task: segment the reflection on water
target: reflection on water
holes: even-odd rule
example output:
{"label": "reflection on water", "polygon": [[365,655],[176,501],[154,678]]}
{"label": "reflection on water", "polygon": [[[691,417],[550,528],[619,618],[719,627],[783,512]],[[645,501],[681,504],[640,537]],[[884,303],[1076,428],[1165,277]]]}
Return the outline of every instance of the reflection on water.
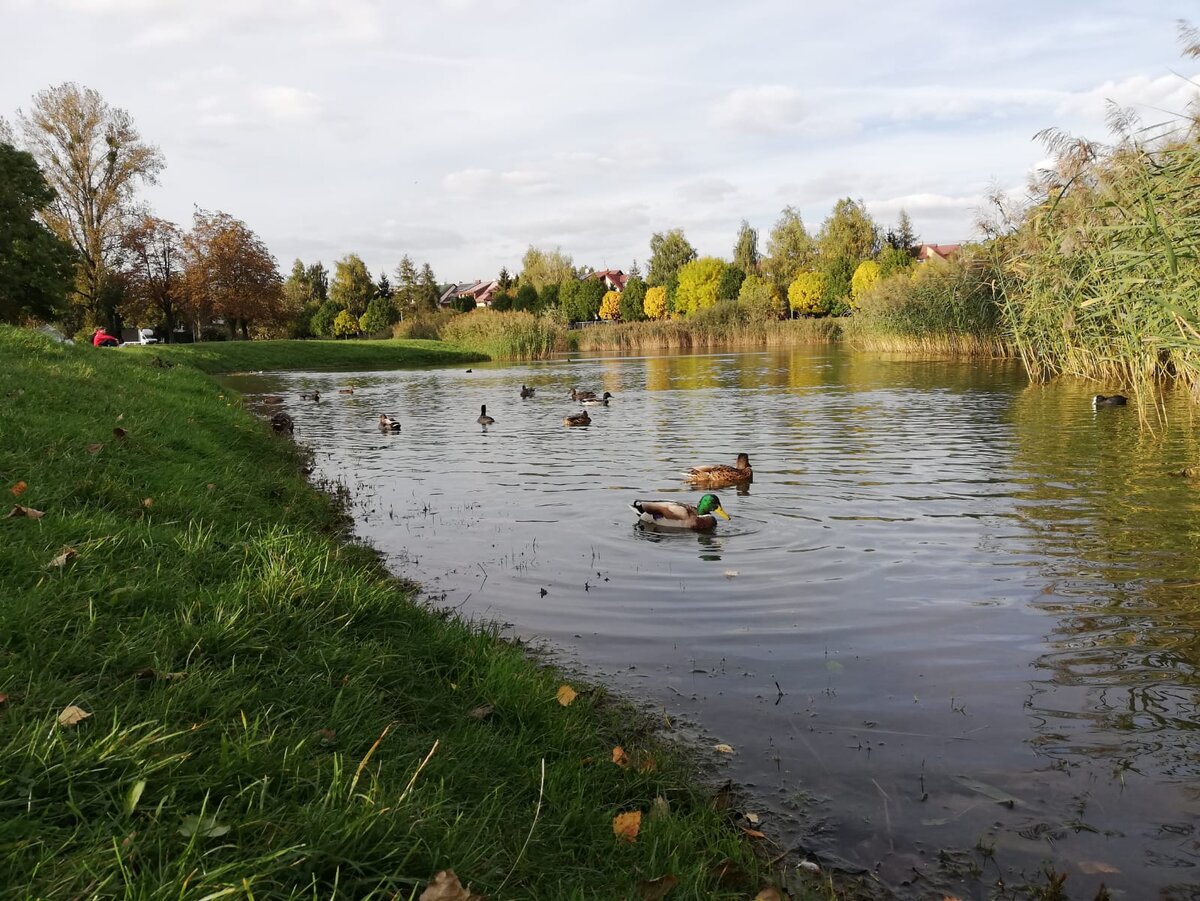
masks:
{"label": "reflection on water", "polygon": [[[1091,410],[1092,384],[1029,387],[1013,365],[918,360],[822,350],[606,359],[438,371],[245,377],[243,390],[287,392],[298,438],[317,449],[318,476],[341,479],[352,490],[360,533],[445,602],[558,645],[571,663],[688,718],[738,751],[728,768],[758,794],[776,832],[821,855],[872,870],[899,892],[928,898],[957,871],[961,897],[994,897],[1037,875],[1044,861],[1067,874],[1070,897],[1091,899],[1101,881],[1129,898],[1194,897],[1199,890],[1197,708],[1200,487],[1168,473],[1200,460],[1200,441],[1185,404],[1169,404],[1170,424],[1153,435],[1138,428],[1134,409]],[[732,518],[711,535],[665,534],[638,527],[627,505],[636,498],[699,498],[680,476],[693,464],[732,463],[741,450],[755,462],[750,491],[718,491]],[[570,387],[614,392],[612,406],[592,408],[589,428],[563,429]],[[382,435],[374,425],[380,411],[398,416],[404,431]],[[299,393],[318,386],[329,397],[318,405],[300,403]],[[474,421],[484,402],[497,423],[484,431]],[[519,399],[522,382],[538,389],[534,399]],[[939,848],[965,851],[939,861]]]}

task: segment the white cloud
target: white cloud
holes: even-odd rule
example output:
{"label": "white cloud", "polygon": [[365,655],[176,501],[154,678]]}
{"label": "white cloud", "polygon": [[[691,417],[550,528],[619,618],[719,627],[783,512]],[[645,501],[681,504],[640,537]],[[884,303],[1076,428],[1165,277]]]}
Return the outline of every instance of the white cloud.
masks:
{"label": "white cloud", "polygon": [[805,116],[805,108],[799,93],[793,88],[782,85],[762,85],[757,87],[732,90],[713,104],[710,111],[710,122],[716,127],[740,131],[771,132],[786,130],[800,123]]}
{"label": "white cloud", "polygon": [[555,183],[543,172],[531,170],[520,170],[498,171],[488,168],[470,168],[449,173],[442,178],[442,185],[449,193],[464,197],[476,197],[489,194],[505,194],[528,195],[548,193],[555,189]]}
{"label": "white cloud", "polygon": [[691,201],[703,203],[717,202],[737,193],[737,187],[725,178],[709,176],[693,180],[679,186],[677,190],[680,196]]}
{"label": "white cloud", "polygon": [[1059,114],[1072,114],[1098,118],[1105,116],[1110,101],[1121,107],[1132,107],[1148,125],[1158,122],[1165,116],[1184,115],[1200,93],[1196,76],[1190,80],[1174,73],[1154,78],[1144,75],[1133,76],[1119,81],[1107,81],[1087,91],[1070,94],[1063,98],[1057,106]]}
{"label": "white cloud", "polygon": [[320,112],[321,100],[317,94],[294,87],[275,85],[266,85],[254,90],[252,96],[259,109],[275,119],[293,121],[300,121],[314,118]]}

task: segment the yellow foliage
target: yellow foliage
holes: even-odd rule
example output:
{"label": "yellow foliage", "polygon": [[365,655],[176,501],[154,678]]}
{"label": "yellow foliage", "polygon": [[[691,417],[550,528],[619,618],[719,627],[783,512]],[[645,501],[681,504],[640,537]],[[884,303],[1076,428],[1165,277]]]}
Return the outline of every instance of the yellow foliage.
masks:
{"label": "yellow foliage", "polygon": [[858,309],[860,297],[875,284],[880,280],[880,265],[874,261],[868,260],[859,264],[852,277],[851,282],[850,305],[852,309]]}
{"label": "yellow foliage", "polygon": [[641,819],[641,812],[636,810],[620,814],[614,817],[612,825],[614,835],[619,839],[633,843],[640,831]]}
{"label": "yellow foliage", "polygon": [[825,277],[821,273],[809,271],[801,271],[788,288],[788,301],[791,309],[802,314],[811,314],[828,312],[823,296],[825,285]]}
{"label": "yellow foliage", "polygon": [[650,320],[660,320],[666,317],[666,286],[656,286],[647,289],[643,304],[644,313]]}
{"label": "yellow foliage", "polygon": [[556,698],[559,704],[565,707],[570,705],[577,697],[577,693],[568,685],[565,684],[560,686],[556,693]]}
{"label": "yellow foliage", "polygon": [[599,311],[599,315],[602,320],[615,321],[620,319],[620,302],[621,296],[619,292],[610,290],[603,297]]}

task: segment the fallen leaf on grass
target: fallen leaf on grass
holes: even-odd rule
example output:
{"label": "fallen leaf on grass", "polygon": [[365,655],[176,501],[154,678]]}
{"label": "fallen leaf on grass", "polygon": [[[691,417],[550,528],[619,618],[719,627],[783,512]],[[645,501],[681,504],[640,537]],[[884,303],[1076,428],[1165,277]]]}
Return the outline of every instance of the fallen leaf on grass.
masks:
{"label": "fallen leaf on grass", "polygon": [[118,439],[122,440],[126,438],[128,434],[127,430],[118,426],[113,429],[113,435]]}
{"label": "fallen leaf on grass", "polygon": [[145,780],[137,780],[130,788],[126,796],[123,806],[124,811],[127,816],[131,815],[134,811],[141,798],[147,784]]}
{"label": "fallen leaf on grass", "polygon": [[678,885],[679,881],[672,873],[654,879],[640,882],[638,886],[642,896],[643,901],[659,901],[667,896]]}
{"label": "fallen leaf on grass", "polygon": [[1080,860],[1077,864],[1081,872],[1088,875],[1107,874],[1113,874],[1121,872],[1118,868],[1101,861],[1094,861]]}
{"label": "fallen leaf on grass", "polygon": [[91,716],[92,714],[75,705],[69,705],[60,713],[57,719],[58,724],[62,726],[74,726]]}
{"label": "fallen leaf on grass", "polygon": [[468,712],[467,716],[472,719],[481,720],[487,718],[493,712],[494,706],[489,704],[490,705],[481,705]]}
{"label": "fallen leaf on grass", "polygon": [[759,826],[761,819],[758,814],[751,812],[744,812],[743,816],[748,823],[752,826]]}
{"label": "fallen leaf on grass", "polygon": [[625,767],[629,765],[629,758],[621,746],[615,746],[612,750],[612,762],[618,766]]}
{"label": "fallen leaf on grass", "polygon": [[16,497],[20,496],[28,487],[26,482],[23,480],[18,482],[9,489],[12,494]]}
{"label": "fallen leaf on grass", "polygon": [[219,824],[214,816],[203,816],[191,815],[184,818],[184,822],[177,832],[186,837],[191,837],[195,835],[214,838],[223,836],[230,832],[230,826]]}
{"label": "fallen leaf on grass", "polygon": [[752,838],[759,839],[765,838],[765,834],[758,830],[753,829],[747,826],[741,826],[741,831]]}
{"label": "fallen leaf on grass", "polygon": [[40,519],[45,515],[44,512],[17,504],[12,509],[5,518],[14,518],[25,517],[33,519]]}
{"label": "fallen leaf on grass", "polygon": [[797,865],[797,869],[799,869],[816,874],[820,874],[820,866],[816,862],[808,860],[803,860]]}
{"label": "fallen leaf on grass", "polygon": [[612,827],[615,837],[627,842],[634,842],[639,834],[642,814],[636,810],[619,814],[612,820]]}
{"label": "fallen leaf on grass", "polygon": [[646,757],[639,762],[637,769],[639,773],[651,773],[656,771],[657,766],[655,760],[651,757]]}
{"label": "fallen leaf on grass", "polygon": [[790,901],[790,896],[781,889],[775,886],[766,886],[755,895],[753,901]]}
{"label": "fallen leaf on grass", "polygon": [[86,449],[88,453],[94,455],[98,453],[104,447],[103,443],[95,442],[97,443],[90,443],[86,445]]}
{"label": "fallen leaf on grass", "polygon": [[216,487],[217,487],[215,483],[208,483],[206,487],[207,487],[207,490],[211,491],[216,489]]}
{"label": "fallen leaf on grass", "polygon": [[727,744],[721,743],[715,745],[713,749],[718,753],[729,754],[735,753],[733,748]]}
{"label": "fallen leaf on grass", "polygon": [[0,706],[6,705],[10,697],[6,693],[0,693]]}
{"label": "fallen leaf on grass", "polygon": [[61,553],[50,561],[49,566],[58,567],[63,567],[68,562],[78,556],[78,551],[70,547],[65,547]]}
{"label": "fallen leaf on grass", "polygon": [[336,743],[336,731],[328,728],[320,728],[317,733],[323,745],[328,745]]}
{"label": "fallen leaf on grass", "polygon": [[664,818],[669,815],[670,809],[669,801],[664,797],[660,795],[654,799],[649,815],[649,819],[654,820]]}
{"label": "fallen leaf on grass", "polygon": [[559,687],[556,694],[556,699],[561,706],[566,707],[570,705],[578,696],[577,692],[568,685],[564,684]]}
{"label": "fallen leaf on grass", "polygon": [[152,497],[147,497],[142,500],[141,504],[143,508],[150,509],[153,505],[154,502]]}
{"label": "fallen leaf on grass", "polygon": [[471,892],[462,886],[461,882],[452,870],[444,870],[437,873],[420,896],[419,901],[483,901],[483,896]]}

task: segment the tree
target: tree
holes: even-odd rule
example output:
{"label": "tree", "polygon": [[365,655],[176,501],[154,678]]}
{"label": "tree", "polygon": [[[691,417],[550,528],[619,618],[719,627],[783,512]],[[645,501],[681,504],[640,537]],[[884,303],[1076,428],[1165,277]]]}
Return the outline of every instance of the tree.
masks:
{"label": "tree", "polygon": [[[560,306],[569,321],[588,321],[593,320],[598,316],[605,289],[604,283],[600,279],[591,278],[575,283],[575,290],[570,292],[569,300],[560,300]],[[560,299],[562,291],[560,286]]]}
{"label": "tree", "polygon": [[852,277],[856,267],[856,261],[850,257],[839,256],[830,258],[820,258],[819,263],[819,270],[824,278],[824,291],[823,295],[825,310],[833,315],[841,315],[849,310],[849,298]]}
{"label": "tree", "polygon": [[823,224],[818,237],[819,252],[826,260],[841,256],[852,261],[855,265],[861,261],[875,256],[879,248],[878,228],[866,210],[862,201],[855,202],[848,197],[837,201],[830,215]]}
{"label": "tree", "polygon": [[[630,275],[627,279],[624,290],[621,294],[620,306],[621,320],[625,322],[641,321],[646,319],[644,304],[647,288],[645,281],[638,275]],[[630,271],[636,271],[636,262]]]}
{"label": "tree", "polygon": [[567,310],[571,309],[577,292],[581,283],[572,276],[562,281],[558,284],[557,298],[557,305],[559,309],[563,311],[565,316]]}
{"label": "tree", "polygon": [[717,291],[718,300],[737,300],[744,280],[748,273],[737,265],[730,265],[725,267]]}
{"label": "tree", "polygon": [[888,245],[881,250],[878,260],[881,278],[887,278],[895,274],[907,271],[915,265],[915,260],[907,251]]}
{"label": "tree", "polygon": [[356,318],[364,313],[368,303],[375,295],[376,286],[363,260],[352,252],[335,263],[334,277],[330,286],[330,299]]}
{"label": "tree", "polygon": [[733,251],[733,264],[745,274],[757,272],[759,259],[757,230],[751,227],[747,220],[743,219],[741,223]]}
{"label": "tree", "polygon": [[[318,287],[313,278],[325,278],[324,268],[318,263],[306,268],[300,259],[295,259],[289,276],[282,285],[283,312],[289,321],[288,336],[292,338],[306,338],[317,334],[312,325],[314,317],[323,301],[323,297],[318,295]],[[327,282],[324,287],[327,295]]]}
{"label": "tree", "polygon": [[378,334],[386,331],[397,319],[396,311],[390,300],[382,297],[376,297],[368,303],[366,310],[359,319],[359,330],[369,335]]}
{"label": "tree", "polygon": [[27,149],[34,157],[55,194],[42,214],[45,225],[74,248],[79,262],[75,288],[78,311],[72,325],[115,319],[114,311],[103,309],[104,290],[118,256],[123,223],[138,183],[153,184],[165,164],[159,149],[143,142],[127,111],[110,107],[98,92],[69,82],[36,93],[30,114],[18,113],[18,121]]}
{"label": "tree", "polygon": [[376,285],[375,298],[386,300],[390,302],[394,294],[394,291],[388,278],[386,272],[382,272]]}
{"label": "tree", "polygon": [[491,309],[501,312],[505,312],[512,309],[515,300],[514,295],[510,292],[497,291],[493,293],[491,301]]}
{"label": "tree", "polygon": [[766,278],[751,274],[742,282],[737,300],[738,305],[745,311],[746,318],[754,322],[762,322],[778,320],[783,312],[783,305],[780,293],[774,284]]}
{"label": "tree", "polygon": [[601,319],[609,321],[620,321],[621,317],[621,292],[610,290],[605,293],[602,299],[599,311],[599,315]]}
{"label": "tree", "polygon": [[36,215],[54,200],[54,192],[42,175],[32,155],[0,141],[0,321],[18,322],[27,317],[50,318],[61,312],[64,307],[76,261],[73,247],[36,220]]}
{"label": "tree", "polygon": [[654,233],[650,240],[651,257],[646,282],[651,286],[674,284],[681,268],[686,264],[696,259],[697,253],[695,249],[687,240],[682,229],[676,228],[663,233]]}
{"label": "tree", "polygon": [[186,261],[184,276],[184,292],[194,325],[194,334],[198,337],[201,326],[215,318],[223,318],[231,339],[240,326],[243,338],[249,338],[250,323],[272,323],[279,318],[282,306],[282,281],[275,260],[260,238],[241,221],[224,212],[210,212],[198,209],[194,214],[192,231],[184,238]]}
{"label": "tree", "polygon": [[825,313],[829,311],[825,298],[825,277],[822,273],[811,271],[803,271],[798,274],[789,287],[788,298],[790,308],[795,312],[802,314],[816,314]]}
{"label": "tree", "polygon": [[906,211],[902,208],[899,212],[898,222],[896,227],[887,231],[884,241],[888,247],[901,251],[911,256],[915,256],[918,239],[914,232],[911,220]]}
{"label": "tree", "polygon": [[857,309],[859,298],[875,284],[880,280],[881,266],[873,260],[866,260],[859,264],[855,270],[851,279],[850,292],[851,301],[850,305],[852,309]]}
{"label": "tree", "polygon": [[522,283],[516,292],[513,304],[513,309],[531,312],[538,310],[539,305],[539,296],[537,290],[531,285]]}
{"label": "tree", "polygon": [[402,313],[414,313],[423,307],[424,293],[420,281],[420,277],[414,263],[408,255],[404,255],[396,269],[396,287],[394,297],[395,304]]}
{"label": "tree", "polygon": [[359,325],[358,320],[348,309],[342,309],[336,316],[333,322],[332,333],[335,338],[353,337],[359,333]]}
{"label": "tree", "polygon": [[173,223],[144,213],[126,229],[122,237],[123,260],[122,275],[125,286],[125,298],[122,310],[124,316],[139,323],[151,310],[164,322],[168,342],[174,337],[177,320],[177,307],[183,299],[184,239],[181,230]]}
{"label": "tree", "polygon": [[652,320],[662,320],[667,314],[666,287],[660,285],[647,288],[643,305],[645,316]]}
{"label": "tree", "polygon": [[810,265],[815,255],[815,244],[804,225],[799,211],[788,205],[781,213],[768,238],[767,255],[763,262],[763,269],[781,291],[786,291],[799,272]]}
{"label": "tree", "polygon": [[[544,285],[538,292],[539,306],[542,310],[557,308],[559,304],[559,285],[555,283]],[[533,287],[533,286],[523,284],[523,287]]]}
{"label": "tree", "polygon": [[506,267],[502,267],[498,276],[497,283],[501,291],[507,292],[509,288],[513,286],[513,279]]}
{"label": "tree", "polygon": [[679,271],[674,310],[686,315],[714,306],[718,298],[718,289],[727,264],[715,257],[703,257],[685,264]]}
{"label": "tree", "polygon": [[551,251],[545,251],[530,245],[523,256],[520,278],[523,284],[529,284],[539,291],[546,285],[553,283],[560,284],[569,279],[574,280],[577,274],[570,256],[562,253],[561,248],[556,248]]}
{"label": "tree", "polygon": [[308,282],[311,288],[312,299],[322,303],[329,299],[329,285],[328,272],[320,261],[307,267],[306,273]]}
{"label": "tree", "polygon": [[334,322],[340,310],[336,303],[327,300],[322,302],[311,318],[310,327],[312,334],[324,338],[333,337]]}
{"label": "tree", "polygon": [[425,262],[422,266],[418,280],[417,305],[420,310],[432,311],[437,310],[441,295],[434,273],[429,263]]}

